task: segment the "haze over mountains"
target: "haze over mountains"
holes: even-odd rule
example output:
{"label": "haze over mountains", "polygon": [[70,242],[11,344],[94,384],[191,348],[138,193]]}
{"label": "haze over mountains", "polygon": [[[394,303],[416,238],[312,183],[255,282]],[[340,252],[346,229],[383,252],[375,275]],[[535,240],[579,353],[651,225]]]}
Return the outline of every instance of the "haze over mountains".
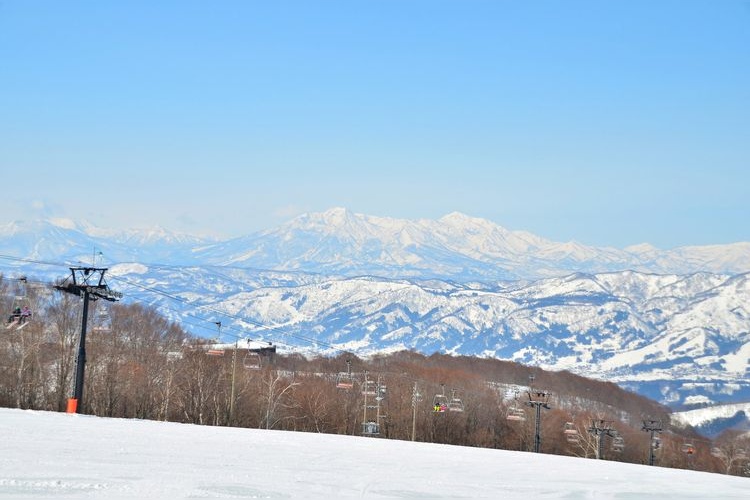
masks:
{"label": "haze over mountains", "polygon": [[[157,306],[167,315],[178,320],[199,317],[218,319],[239,334],[317,349],[347,349],[362,353],[409,348],[428,353],[436,351],[498,357],[611,380],[674,407],[750,400],[750,386],[746,381],[750,349],[750,242],[660,250],[644,243],[623,249],[590,247],[575,242],[557,243],[523,231],[511,231],[486,220],[453,213],[436,220],[411,221],[361,215],[340,208],[301,216],[277,228],[225,241],[214,241],[172,233],[166,230],[114,232],[62,220],[18,222],[0,227],[0,254],[24,260],[3,259],[0,263],[7,277],[22,272],[47,278],[66,275],[66,265],[93,262],[110,267],[111,284],[131,297]],[[168,291],[171,297],[150,290]]]}

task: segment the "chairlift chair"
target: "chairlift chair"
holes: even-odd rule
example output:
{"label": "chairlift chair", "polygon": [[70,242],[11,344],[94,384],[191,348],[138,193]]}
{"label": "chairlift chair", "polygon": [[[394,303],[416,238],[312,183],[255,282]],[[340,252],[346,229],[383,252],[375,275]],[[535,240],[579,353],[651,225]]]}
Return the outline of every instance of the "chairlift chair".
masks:
{"label": "chairlift chair", "polygon": [[436,413],[443,413],[447,411],[448,407],[448,399],[445,395],[441,393],[442,394],[436,394],[433,399],[433,411]]}
{"label": "chairlift chair", "polygon": [[578,431],[576,427],[574,422],[566,422],[564,426],[564,431],[563,431],[565,435],[578,435]]}
{"label": "chairlift chair", "polygon": [[222,324],[220,320],[213,323],[217,326],[217,334],[216,338],[214,342],[214,346],[209,348],[206,352],[207,355],[212,356],[224,356],[224,350],[216,347],[217,344],[221,344],[222,339],[221,332],[221,328]]}
{"label": "chairlift chair", "polygon": [[366,379],[362,385],[362,394],[369,396],[377,396],[377,381],[373,380]]}
{"label": "chairlift chair", "polygon": [[452,390],[452,395],[451,399],[448,404],[448,410],[456,412],[464,412],[464,406],[462,400],[456,397],[456,390]]}
{"label": "chairlift chair", "polygon": [[625,445],[624,438],[620,436],[616,436],[615,438],[614,436],[612,443],[612,447],[613,451],[618,452],[622,452],[624,449]]}
{"label": "chairlift chair", "polygon": [[262,367],[262,362],[260,354],[252,351],[248,351],[245,355],[243,359],[243,364],[244,368],[251,370],[260,370]]}
{"label": "chairlift chair", "polygon": [[13,301],[6,325],[7,330],[8,329],[14,328],[19,330],[28,324],[32,317],[31,310],[31,305],[26,293],[26,277],[22,277],[18,279],[18,289]]}
{"label": "chairlift chair", "polygon": [[464,406],[462,400],[455,398],[456,399],[451,399],[448,406],[449,411],[462,412],[464,411]]}
{"label": "chairlift chair", "polygon": [[371,422],[362,422],[362,435],[369,435],[373,436],[375,435],[379,435],[379,424],[375,422],[369,421]]}
{"label": "chairlift chair", "polygon": [[20,330],[28,324],[31,320],[32,315],[30,305],[28,299],[24,296],[16,296],[14,299],[10,314],[7,321],[6,326],[7,329],[15,328]]}
{"label": "chairlift chair", "polygon": [[382,401],[385,397],[386,396],[387,386],[384,384],[379,384],[377,387],[377,394],[375,399],[378,401]]}
{"label": "chairlift chair", "polygon": [[507,421],[522,422],[526,420],[526,413],[523,408],[514,405],[508,409],[508,412],[506,417]]}
{"label": "chairlift chair", "polygon": [[350,390],[354,387],[354,382],[350,373],[342,372],[337,375],[336,387],[340,389]]}
{"label": "chairlift chair", "polygon": [[99,303],[96,308],[96,312],[93,319],[94,326],[93,326],[92,330],[98,332],[107,332],[111,330],[112,324],[111,318],[108,311],[108,307],[104,303]]}
{"label": "chairlift chair", "polygon": [[338,373],[336,380],[336,387],[340,389],[351,390],[354,386],[354,381],[351,372],[351,361],[347,359],[347,371]]}
{"label": "chairlift chair", "polygon": [[563,432],[566,438],[567,442],[572,443],[578,443],[580,438],[579,433],[576,427],[574,422],[567,422],[564,424],[564,428]]}

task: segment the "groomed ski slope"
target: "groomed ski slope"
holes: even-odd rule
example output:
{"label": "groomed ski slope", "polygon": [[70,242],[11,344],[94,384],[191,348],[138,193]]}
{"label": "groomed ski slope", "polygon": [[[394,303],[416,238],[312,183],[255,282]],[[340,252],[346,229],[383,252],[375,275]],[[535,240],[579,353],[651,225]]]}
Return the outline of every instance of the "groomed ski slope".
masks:
{"label": "groomed ski slope", "polygon": [[103,418],[47,412],[0,409],[0,498],[132,499],[139,498],[170,499],[193,498],[331,499],[348,498],[390,499],[605,499],[701,499],[747,499],[750,491],[750,479],[705,473],[547,455],[357,437],[203,426],[136,420]]}

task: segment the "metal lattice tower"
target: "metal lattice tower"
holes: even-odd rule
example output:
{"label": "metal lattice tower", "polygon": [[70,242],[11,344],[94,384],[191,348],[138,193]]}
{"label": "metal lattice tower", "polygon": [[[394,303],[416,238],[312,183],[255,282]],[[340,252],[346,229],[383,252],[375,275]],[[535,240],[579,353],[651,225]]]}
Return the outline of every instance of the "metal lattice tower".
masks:
{"label": "metal lattice tower", "polygon": [[[386,386],[381,381],[380,375],[377,380],[369,379],[368,372],[364,372],[364,380],[362,385],[363,405],[362,435],[375,436],[380,434],[380,421],[383,417],[381,414],[381,402],[384,398],[386,393]],[[375,410],[376,414],[374,420],[368,419],[368,410]],[[368,397],[372,397],[374,403],[370,402]]]}

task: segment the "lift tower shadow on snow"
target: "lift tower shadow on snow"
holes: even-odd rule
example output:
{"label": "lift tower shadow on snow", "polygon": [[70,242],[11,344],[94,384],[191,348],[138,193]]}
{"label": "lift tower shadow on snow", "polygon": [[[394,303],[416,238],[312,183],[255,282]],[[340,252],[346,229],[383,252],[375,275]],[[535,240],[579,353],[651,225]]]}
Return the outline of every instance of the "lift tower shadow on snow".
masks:
{"label": "lift tower shadow on snow", "polygon": [[81,318],[81,331],[77,356],[74,395],[69,399],[67,409],[68,413],[81,413],[82,405],[86,351],[85,347],[87,328],[88,307],[89,301],[102,299],[112,302],[122,298],[122,293],[110,290],[103,277],[108,268],[84,267],[70,267],[71,275],[61,282],[54,286],[58,290],[78,296],[83,298],[83,306]]}

